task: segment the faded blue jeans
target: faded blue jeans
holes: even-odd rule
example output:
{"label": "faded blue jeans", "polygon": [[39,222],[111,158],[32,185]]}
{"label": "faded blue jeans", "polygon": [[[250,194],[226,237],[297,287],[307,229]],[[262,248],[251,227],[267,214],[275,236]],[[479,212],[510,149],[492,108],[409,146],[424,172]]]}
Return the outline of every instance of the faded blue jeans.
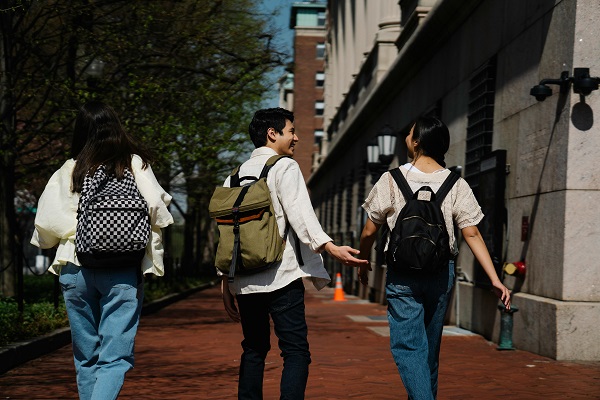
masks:
{"label": "faded blue jeans", "polygon": [[270,329],[269,314],[273,322],[275,335],[279,338],[278,343],[284,363],[280,384],[280,399],[304,399],[304,395],[308,377],[309,365],[311,361],[307,336],[307,325],[305,319],[304,288],[302,280],[298,279],[283,288],[270,292],[237,295],[237,299],[244,337],[242,343],[243,353],[241,358],[238,389],[238,399],[263,399],[263,382],[265,359],[270,348]]}
{"label": "faded blue jeans", "polygon": [[393,357],[410,400],[433,400],[437,397],[439,356],[444,320],[449,300],[449,296],[454,283],[454,265],[452,261],[449,266],[437,274],[433,275],[397,272],[388,270],[387,274],[386,293],[388,304],[388,317],[390,328],[390,344]]}
{"label": "faded blue jeans", "polygon": [[140,317],[143,297],[143,286],[140,266],[134,266],[121,268],[85,269],[69,263],[61,268],[59,281],[61,285],[71,328],[72,343],[79,395],[81,400],[111,400],[117,398],[123,384],[126,372],[134,366],[134,342]]}

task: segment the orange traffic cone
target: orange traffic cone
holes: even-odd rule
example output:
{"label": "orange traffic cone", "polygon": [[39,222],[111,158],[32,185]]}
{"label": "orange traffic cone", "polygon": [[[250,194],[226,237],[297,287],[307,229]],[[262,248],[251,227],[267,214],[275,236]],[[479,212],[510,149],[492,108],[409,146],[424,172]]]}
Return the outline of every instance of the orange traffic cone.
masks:
{"label": "orange traffic cone", "polygon": [[336,283],[334,295],[334,301],[345,301],[345,297],[342,285],[341,273],[338,272],[336,276]]}

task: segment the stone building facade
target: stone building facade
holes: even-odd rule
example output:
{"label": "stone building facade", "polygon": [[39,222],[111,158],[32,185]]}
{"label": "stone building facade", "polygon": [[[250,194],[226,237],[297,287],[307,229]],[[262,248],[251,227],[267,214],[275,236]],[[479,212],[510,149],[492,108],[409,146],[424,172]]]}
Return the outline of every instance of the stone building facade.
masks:
{"label": "stone building facade", "polygon": [[[396,154],[390,168],[406,161],[405,135],[419,114],[437,114],[451,130],[451,147],[446,157],[447,165],[458,167],[475,191],[487,217],[480,226],[500,274],[505,262],[522,261],[526,264],[526,275],[503,275],[504,282],[513,290],[514,324],[512,335],[514,347],[562,360],[600,360],[600,342],[597,328],[600,324],[600,214],[595,209],[596,200],[600,201],[600,170],[594,164],[600,157],[600,128],[594,115],[600,112],[600,91],[593,90],[586,96],[574,92],[575,80],[566,80],[562,86],[549,84],[554,93],[542,102],[530,95],[530,88],[546,78],[573,77],[587,67],[592,77],[600,75],[599,8],[596,0],[399,0],[330,0],[327,5],[328,18],[324,102],[324,137],[317,148],[313,172],[308,181],[317,213],[326,231],[341,243],[356,245],[366,217],[360,207],[373,184],[367,166],[367,146],[387,125],[399,136]],[[459,272],[450,321],[497,342],[500,332],[500,313],[498,303],[465,243],[461,241],[457,266]],[[330,273],[343,272],[345,289],[372,300],[384,302],[385,266],[378,251],[373,251],[371,260],[374,266],[368,289],[358,284],[355,270],[328,263]],[[302,96],[302,88],[296,87],[294,97]]]}

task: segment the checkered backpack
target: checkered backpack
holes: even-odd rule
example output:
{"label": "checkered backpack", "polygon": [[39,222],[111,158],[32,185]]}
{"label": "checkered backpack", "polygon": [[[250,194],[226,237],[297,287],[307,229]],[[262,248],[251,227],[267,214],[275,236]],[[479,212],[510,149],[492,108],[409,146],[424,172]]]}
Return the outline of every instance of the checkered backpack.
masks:
{"label": "checkered backpack", "polygon": [[119,180],[114,176],[109,176],[106,172],[105,167],[101,164],[93,175],[86,175],[78,207],[76,237],[75,243],[78,260],[85,268],[120,267],[139,264],[143,258],[150,234],[150,223],[147,203],[140,193],[131,171],[125,169],[124,178]]}

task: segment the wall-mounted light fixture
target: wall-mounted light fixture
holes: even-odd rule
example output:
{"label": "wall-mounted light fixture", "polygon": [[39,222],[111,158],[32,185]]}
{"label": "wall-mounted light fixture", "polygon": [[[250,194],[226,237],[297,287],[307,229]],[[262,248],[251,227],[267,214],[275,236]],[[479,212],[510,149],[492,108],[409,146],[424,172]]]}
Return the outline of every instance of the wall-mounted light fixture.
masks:
{"label": "wall-mounted light fixture", "polygon": [[367,147],[367,151],[368,167],[371,174],[373,184],[377,181],[382,174],[387,170],[394,157],[397,137],[392,128],[388,124],[382,128],[377,137],[376,141],[372,141]]}
{"label": "wall-mounted light fixture", "polygon": [[552,95],[552,89],[546,85],[551,84],[559,85],[561,93],[567,93],[572,82],[573,85],[573,92],[585,96],[589,95],[594,90],[599,89],[600,77],[590,77],[589,68],[574,68],[573,76],[569,77],[569,71],[563,71],[559,79],[542,79],[538,85],[532,87],[529,94],[533,96],[539,101],[544,101],[547,97]]}

